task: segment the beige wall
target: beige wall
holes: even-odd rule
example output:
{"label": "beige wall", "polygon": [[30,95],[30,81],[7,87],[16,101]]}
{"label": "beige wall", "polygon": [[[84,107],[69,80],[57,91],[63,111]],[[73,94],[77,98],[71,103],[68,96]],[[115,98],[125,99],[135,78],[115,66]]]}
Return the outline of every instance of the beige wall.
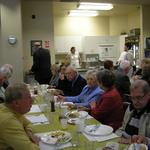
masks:
{"label": "beige wall", "polygon": [[139,8],[137,11],[132,13],[129,15],[113,16],[109,17],[107,16],[89,17],[70,17],[54,16],[54,35],[57,36],[74,36],[72,35],[79,36],[103,36],[112,35],[110,36],[116,35],[114,36],[119,35],[123,32],[124,32],[128,33],[130,29],[137,28],[141,27],[140,26],[140,13]]}
{"label": "beige wall", "polygon": [[[22,28],[21,13],[20,0],[5,0],[1,1],[1,13],[0,11],[1,17],[1,39],[0,56],[1,54],[0,65],[1,65],[5,63],[9,63],[13,65],[14,69],[13,77],[11,78],[11,82],[19,82],[23,81],[23,59],[22,40]],[[12,45],[8,44],[8,36],[10,35],[15,35],[17,38],[17,43],[14,45]]]}
{"label": "beige wall", "polygon": [[128,30],[130,30],[134,28],[140,28],[140,8],[137,8],[137,11],[134,12],[129,15],[128,16]]}
{"label": "beige wall", "polygon": [[66,17],[54,16],[54,32],[55,36],[72,36],[76,35],[83,36],[92,36],[105,35],[109,35],[109,17]]}
{"label": "beige wall", "polygon": [[127,15],[122,15],[124,16],[114,16],[110,17],[110,22],[109,26],[110,30],[110,35],[119,35],[123,32],[126,32],[127,34],[128,28],[127,24],[128,26],[128,20]]}
{"label": "beige wall", "polygon": [[142,14],[141,12],[142,16],[142,23],[143,35],[146,36],[150,36],[150,21],[149,17],[150,9],[150,5],[143,5],[142,8]]}
{"label": "beige wall", "polygon": [[[23,25],[23,38],[24,44],[23,42],[24,48],[24,70],[26,71],[30,69],[32,65],[33,62],[32,61],[31,51],[30,42],[32,40],[42,40],[43,44],[43,48],[44,46],[44,41],[50,41],[50,50],[52,61],[53,63],[55,58],[54,56],[53,39],[53,21],[52,10],[52,6],[51,1],[43,1],[45,2],[39,1],[26,1],[24,0],[22,6]],[[34,14],[36,15],[36,18],[34,19],[33,20],[31,16]]]}
{"label": "beige wall", "polygon": [[141,8],[140,16],[141,20],[141,25],[140,23],[141,27],[141,55],[140,55],[142,59],[144,57],[144,53],[145,43],[145,39],[146,37],[150,37],[150,22],[149,15],[150,9],[150,5],[142,5]]}

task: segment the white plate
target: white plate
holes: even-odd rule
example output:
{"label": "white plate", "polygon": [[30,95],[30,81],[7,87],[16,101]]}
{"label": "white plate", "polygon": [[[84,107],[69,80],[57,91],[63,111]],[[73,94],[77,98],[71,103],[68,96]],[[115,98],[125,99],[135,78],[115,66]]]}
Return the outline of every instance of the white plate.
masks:
{"label": "white plate", "polygon": [[148,149],[147,145],[143,144],[139,144],[135,143],[133,144],[131,144],[128,149],[129,150],[148,150]]}
{"label": "white plate", "polygon": [[79,111],[80,116],[78,117],[82,118],[86,118],[88,116],[88,112],[84,111]]}
{"label": "white plate", "polygon": [[53,131],[46,134],[41,137],[42,142],[44,142],[44,143],[53,145],[56,144],[63,144],[69,142],[72,138],[70,133],[62,131],[58,130],[60,131]]}
{"label": "white plate", "polygon": [[99,135],[103,136],[111,134],[113,132],[113,128],[109,126],[105,125],[99,124],[97,125],[92,125],[86,126],[84,130],[85,132],[86,133],[90,135],[98,136]]}

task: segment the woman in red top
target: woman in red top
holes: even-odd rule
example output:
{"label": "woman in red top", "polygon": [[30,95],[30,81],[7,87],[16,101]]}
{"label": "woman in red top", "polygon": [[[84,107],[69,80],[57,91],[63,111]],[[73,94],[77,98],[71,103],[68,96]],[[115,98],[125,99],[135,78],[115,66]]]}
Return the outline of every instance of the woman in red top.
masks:
{"label": "woman in red top", "polygon": [[109,126],[113,127],[114,130],[118,129],[122,124],[123,116],[123,104],[122,99],[119,93],[115,87],[114,86],[115,78],[114,73],[106,69],[104,70],[102,70],[97,73],[97,79],[99,83],[99,85],[105,92],[97,103],[93,102],[92,104],[91,102],[91,114],[92,116],[103,124],[109,125]]}

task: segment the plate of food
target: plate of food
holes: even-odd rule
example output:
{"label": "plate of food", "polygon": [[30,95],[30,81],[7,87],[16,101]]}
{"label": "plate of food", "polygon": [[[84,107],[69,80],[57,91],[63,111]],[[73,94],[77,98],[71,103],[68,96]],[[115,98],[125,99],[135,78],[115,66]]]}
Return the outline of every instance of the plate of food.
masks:
{"label": "plate of food", "polygon": [[66,116],[69,118],[86,118],[88,116],[88,112],[84,111],[80,111],[74,110],[76,111],[70,111],[66,113]]}
{"label": "plate of food", "polygon": [[90,135],[99,136],[97,135],[102,136],[103,136],[111,134],[113,132],[113,128],[109,126],[101,124],[96,124],[98,125],[90,125],[85,127],[84,132]]}
{"label": "plate of food", "polygon": [[72,138],[70,133],[68,132],[64,132],[66,131],[57,130],[59,131],[52,131],[43,135],[41,138],[41,141],[47,144],[52,144],[50,145],[59,144],[63,144],[69,142]]}
{"label": "plate of food", "polygon": [[128,149],[129,150],[148,150],[148,149],[147,145],[143,144],[134,143],[130,145]]}

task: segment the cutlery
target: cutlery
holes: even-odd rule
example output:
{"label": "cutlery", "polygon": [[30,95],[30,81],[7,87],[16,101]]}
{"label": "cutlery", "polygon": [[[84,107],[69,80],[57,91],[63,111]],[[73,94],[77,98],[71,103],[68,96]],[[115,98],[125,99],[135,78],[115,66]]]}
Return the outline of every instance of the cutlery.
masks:
{"label": "cutlery", "polygon": [[98,129],[100,125],[98,124],[96,124],[96,125],[92,127],[89,131],[89,132],[93,132],[97,130]]}

